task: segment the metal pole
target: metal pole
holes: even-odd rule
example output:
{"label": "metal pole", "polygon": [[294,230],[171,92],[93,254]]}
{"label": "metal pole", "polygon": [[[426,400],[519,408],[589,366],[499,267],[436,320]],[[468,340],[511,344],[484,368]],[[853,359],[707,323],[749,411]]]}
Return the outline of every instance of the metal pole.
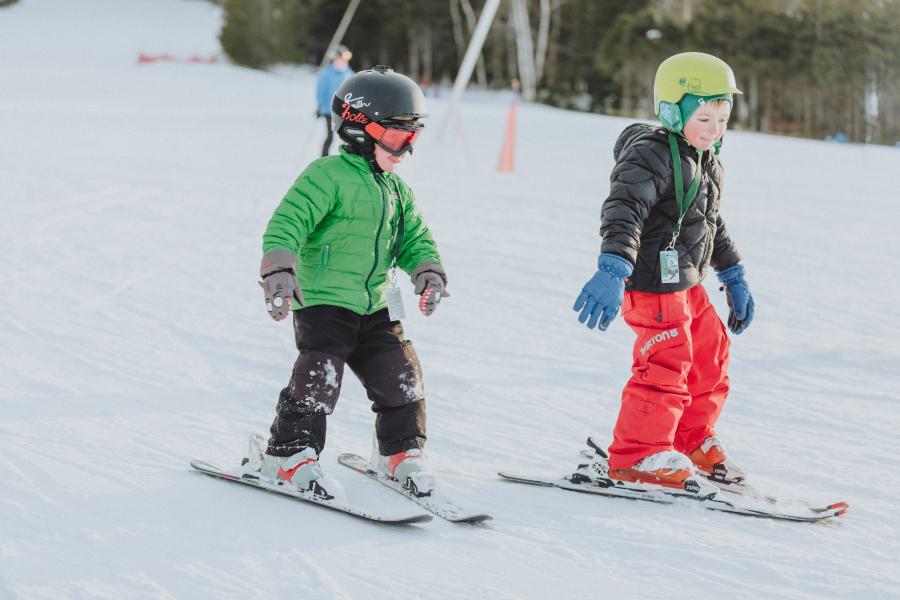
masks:
{"label": "metal pole", "polygon": [[439,132],[439,138],[443,137],[448,125],[453,118],[460,100],[470,79],[493,20],[501,0],[487,0],[481,14],[453,86],[449,110]]}
{"label": "metal pole", "polygon": [[325,67],[329,60],[331,52],[336,46],[340,44],[347,29],[361,0],[351,0],[327,48],[320,65],[319,70]]}
{"label": "metal pole", "polygon": [[534,100],[536,88],[536,82],[533,45],[526,0],[512,0],[513,17],[516,35],[517,57],[520,83],[523,100],[530,102]]}

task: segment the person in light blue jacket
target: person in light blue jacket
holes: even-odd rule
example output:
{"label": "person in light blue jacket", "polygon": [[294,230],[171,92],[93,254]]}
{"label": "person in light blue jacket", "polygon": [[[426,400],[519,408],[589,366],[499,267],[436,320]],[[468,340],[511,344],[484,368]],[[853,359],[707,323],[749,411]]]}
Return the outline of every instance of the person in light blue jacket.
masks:
{"label": "person in light blue jacket", "polygon": [[342,45],[337,45],[331,53],[332,57],[330,64],[319,73],[317,81],[317,115],[324,119],[326,128],[326,138],[323,145],[322,152],[323,157],[329,155],[333,139],[333,134],[331,118],[333,97],[340,84],[354,73],[349,66],[349,62],[353,55],[348,48]]}

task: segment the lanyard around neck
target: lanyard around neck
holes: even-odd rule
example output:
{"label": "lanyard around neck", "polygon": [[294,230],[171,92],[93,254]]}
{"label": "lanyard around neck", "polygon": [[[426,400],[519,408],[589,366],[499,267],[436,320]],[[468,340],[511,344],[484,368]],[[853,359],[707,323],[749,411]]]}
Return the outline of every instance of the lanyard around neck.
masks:
{"label": "lanyard around neck", "polygon": [[698,150],[698,155],[693,174],[692,182],[686,194],[683,188],[683,178],[681,164],[681,158],[676,138],[672,132],[669,132],[668,137],[669,144],[672,156],[674,171],[676,201],[679,213],[678,219],[673,230],[673,236],[668,248],[674,249],[674,245],[680,233],[682,221],[690,205],[693,201],[698,190],[701,178],[701,171],[700,166],[702,162],[703,154],[703,150]]}

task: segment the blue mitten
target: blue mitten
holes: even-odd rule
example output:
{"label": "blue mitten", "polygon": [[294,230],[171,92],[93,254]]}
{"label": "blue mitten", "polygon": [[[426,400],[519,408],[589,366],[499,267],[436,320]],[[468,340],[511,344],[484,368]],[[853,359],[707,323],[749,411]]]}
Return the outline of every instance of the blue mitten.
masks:
{"label": "blue mitten", "polygon": [[592,329],[597,325],[601,331],[605,331],[618,312],[624,295],[624,280],[633,272],[633,265],[627,260],[617,255],[602,252],[598,260],[598,270],[590,280],[586,283],[577,299],[573,308],[576,312],[581,311],[578,318],[581,323],[587,322],[587,326]]}
{"label": "blue mitten", "polygon": [[740,265],[735,265],[717,273],[717,277],[724,286],[727,296],[727,300],[730,310],[727,324],[729,329],[736,335],[742,333],[750,324],[754,315],[754,302],[747,283],[744,277],[744,267]]}

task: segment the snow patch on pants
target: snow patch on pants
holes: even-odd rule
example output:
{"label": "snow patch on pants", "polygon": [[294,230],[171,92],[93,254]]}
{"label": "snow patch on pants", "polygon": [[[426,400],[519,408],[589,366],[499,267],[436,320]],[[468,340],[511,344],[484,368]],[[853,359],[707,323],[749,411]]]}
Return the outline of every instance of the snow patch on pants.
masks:
{"label": "snow patch on pants", "polygon": [[399,377],[398,385],[407,402],[416,402],[424,399],[424,386],[422,380],[415,371],[407,371],[402,373]]}

